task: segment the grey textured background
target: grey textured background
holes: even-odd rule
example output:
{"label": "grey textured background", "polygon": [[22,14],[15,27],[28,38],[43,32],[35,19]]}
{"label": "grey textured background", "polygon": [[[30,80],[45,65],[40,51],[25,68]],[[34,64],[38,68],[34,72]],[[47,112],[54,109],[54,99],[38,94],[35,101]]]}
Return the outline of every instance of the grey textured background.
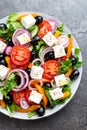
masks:
{"label": "grey textured background", "polygon": [[70,29],[72,33],[75,37],[76,38],[78,43],[82,50],[83,59],[84,63],[83,73],[81,82],[79,86],[79,88],[76,94],[69,104],[60,111],[50,117],[39,120],[33,121],[28,121],[13,119],[8,117],[1,113],[0,114],[0,130],[87,130],[87,82],[86,84],[87,78],[86,74],[87,68],[87,59],[86,61],[87,55],[87,10],[87,1],[85,0],[1,0],[0,3],[0,18],[2,18],[5,16],[10,14],[11,13],[23,11],[39,11],[55,17],[65,23],[66,26]]}

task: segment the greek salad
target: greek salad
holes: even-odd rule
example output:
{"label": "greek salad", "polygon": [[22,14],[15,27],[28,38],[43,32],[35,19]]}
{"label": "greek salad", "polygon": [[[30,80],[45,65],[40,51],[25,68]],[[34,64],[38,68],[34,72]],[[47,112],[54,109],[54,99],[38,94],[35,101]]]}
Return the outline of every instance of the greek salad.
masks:
{"label": "greek salad", "polygon": [[71,87],[72,82],[73,82],[78,79],[80,73],[78,67],[82,66],[83,62],[79,60],[79,58],[80,48],[76,48],[73,43],[73,36],[64,32],[64,25],[62,22],[61,24],[56,20],[54,18],[48,19],[45,18],[39,14],[35,13],[31,13],[27,12],[29,13],[18,13],[10,14],[7,19],[5,23],[0,23],[0,107],[7,110],[11,116],[13,112],[27,113],[28,117],[31,118],[35,115],[42,116],[46,115],[45,114],[46,109],[53,109],[57,105],[63,104],[69,99],[72,94]]}

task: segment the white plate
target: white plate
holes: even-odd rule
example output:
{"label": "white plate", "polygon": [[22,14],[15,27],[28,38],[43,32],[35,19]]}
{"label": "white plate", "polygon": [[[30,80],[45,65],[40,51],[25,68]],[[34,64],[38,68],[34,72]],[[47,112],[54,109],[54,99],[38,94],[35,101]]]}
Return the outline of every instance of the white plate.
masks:
{"label": "white plate", "polygon": [[[63,108],[68,102],[69,104],[69,102],[75,94],[79,86],[81,80],[82,72],[82,67],[81,67],[78,69],[80,73],[79,78],[72,83],[71,88],[72,95],[71,96],[65,103],[61,105],[57,105],[52,109],[47,109],[44,116],[40,117],[37,116],[37,115],[33,117],[30,119],[28,118],[27,114],[23,113],[15,112],[12,114],[13,119],[14,118],[27,120],[31,120],[43,118],[51,115],[57,112]],[[52,17],[42,13],[36,12],[37,13],[44,17],[44,19],[49,19],[54,17]],[[7,112],[4,108],[3,110],[0,106],[0,112],[4,113],[5,115],[9,116],[8,110]],[[1,23],[6,23],[6,21],[8,16],[6,17],[1,19],[0,22]],[[74,46],[78,48],[79,48],[79,46],[74,37],[73,36],[74,42]],[[67,27],[65,25],[64,30],[66,33],[67,35],[67,33],[71,33]],[[82,56],[80,52],[79,57],[79,58],[82,62]],[[60,21],[56,19],[58,22],[58,23],[62,23]],[[22,13],[24,13],[23,11]],[[32,13],[34,13],[33,11]]]}

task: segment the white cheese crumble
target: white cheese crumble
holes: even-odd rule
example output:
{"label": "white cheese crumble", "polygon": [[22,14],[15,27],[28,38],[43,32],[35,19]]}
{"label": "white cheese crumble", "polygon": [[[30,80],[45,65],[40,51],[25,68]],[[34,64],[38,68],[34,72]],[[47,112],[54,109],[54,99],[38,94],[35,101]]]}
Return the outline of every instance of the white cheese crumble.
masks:
{"label": "white cheese crumble", "polygon": [[0,53],[3,53],[6,47],[7,46],[4,42],[0,41]]}
{"label": "white cheese crumble", "polygon": [[42,38],[45,43],[49,46],[54,46],[52,45],[57,44],[57,38],[55,37],[54,36],[51,32],[49,32]]}
{"label": "white cheese crumble", "polygon": [[62,74],[60,75],[54,76],[54,79],[57,87],[60,87],[67,84],[67,82],[66,78],[64,74]]}
{"label": "white cheese crumble", "polygon": [[36,91],[32,90],[32,91],[29,97],[29,100],[38,104],[41,102],[42,98],[43,95],[39,93]]}
{"label": "white cheese crumble", "polygon": [[22,18],[21,21],[22,25],[27,29],[34,25],[36,21],[36,20],[30,13],[29,15]]}
{"label": "white cheese crumble", "polygon": [[31,78],[36,79],[41,79],[44,71],[42,67],[38,66],[32,66],[32,68],[30,74]]}
{"label": "white cheese crumble", "polygon": [[63,93],[61,88],[56,88],[54,89],[49,91],[50,94],[53,100],[56,100],[62,97],[63,97],[64,94]]}
{"label": "white cheese crumble", "polygon": [[31,41],[30,38],[27,33],[24,33],[18,36],[17,37],[17,38],[21,45],[23,45],[30,42]]}
{"label": "white cheese crumble", "polygon": [[54,47],[53,45],[54,54],[55,58],[59,58],[66,55],[64,47],[61,45],[55,45]]}

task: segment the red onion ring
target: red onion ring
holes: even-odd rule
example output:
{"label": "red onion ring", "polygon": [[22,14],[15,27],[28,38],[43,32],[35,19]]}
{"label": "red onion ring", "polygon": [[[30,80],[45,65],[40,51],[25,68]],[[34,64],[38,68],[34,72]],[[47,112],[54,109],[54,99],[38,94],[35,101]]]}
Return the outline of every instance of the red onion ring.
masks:
{"label": "red onion ring", "polygon": [[30,105],[28,103],[25,98],[21,98],[20,101],[20,106],[24,109],[30,108],[29,107]]}
{"label": "red onion ring", "polygon": [[[14,45],[20,44],[17,38],[17,36],[24,34],[22,33],[27,33],[31,40],[31,35],[26,29],[22,28],[19,28],[21,29],[17,29],[13,34],[12,39]],[[30,46],[30,42],[28,43],[24,44],[28,47]]]}
{"label": "red onion ring", "polygon": [[[8,76],[12,73],[16,72],[20,75],[21,72],[21,76],[20,77],[22,78],[21,83],[18,87],[17,85],[16,88],[12,90],[16,91],[20,91],[24,89],[28,86],[29,81],[29,77],[27,73],[23,70],[19,69],[15,69],[11,71]],[[24,82],[23,78],[27,79],[26,80],[25,85]]]}
{"label": "red onion ring", "polygon": [[40,63],[39,67],[40,66],[42,65],[42,64],[40,59],[38,58],[37,58],[32,61],[33,66],[35,62],[39,61]]}
{"label": "red onion ring", "polygon": [[52,47],[48,47],[42,51],[40,57],[40,59],[43,66],[44,63],[44,57],[47,52],[53,51]]}
{"label": "red onion ring", "polygon": [[56,88],[57,87],[54,83],[54,79],[52,80],[51,81],[52,88]]}
{"label": "red onion ring", "polygon": [[52,32],[56,31],[57,27],[58,27],[58,23],[57,20],[56,20],[52,18],[50,19],[48,19],[48,21],[52,27]]}
{"label": "red onion ring", "polygon": [[10,54],[12,47],[11,46],[7,46],[4,51],[6,55],[10,55]]}

